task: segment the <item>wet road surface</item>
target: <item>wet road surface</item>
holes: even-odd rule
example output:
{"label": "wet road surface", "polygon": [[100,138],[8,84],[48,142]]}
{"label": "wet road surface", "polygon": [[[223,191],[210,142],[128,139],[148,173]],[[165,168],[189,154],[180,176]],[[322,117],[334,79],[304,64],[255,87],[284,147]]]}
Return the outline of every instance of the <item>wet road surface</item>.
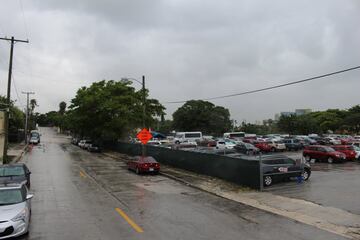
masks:
{"label": "wet road surface", "polygon": [[69,139],[55,134],[50,128],[42,128],[42,144],[34,147],[23,159],[32,172],[31,178],[31,192],[35,194],[32,203],[32,217],[29,235],[20,239],[45,239],[155,239],[248,239],[345,239],[336,235],[265,212],[194,189],[162,176],[137,175],[127,170],[123,162],[112,159],[100,154],[92,154],[71,145]]}
{"label": "wet road surface", "polygon": [[[302,184],[297,184],[294,180],[293,182],[279,183],[264,189],[278,195],[310,201],[324,206],[328,206],[342,209],[360,215],[360,206],[359,202],[360,198],[360,161],[349,161],[343,164],[339,163],[332,164],[324,163],[311,163],[312,173],[310,180]],[[298,152],[297,157],[301,156],[301,152]]]}

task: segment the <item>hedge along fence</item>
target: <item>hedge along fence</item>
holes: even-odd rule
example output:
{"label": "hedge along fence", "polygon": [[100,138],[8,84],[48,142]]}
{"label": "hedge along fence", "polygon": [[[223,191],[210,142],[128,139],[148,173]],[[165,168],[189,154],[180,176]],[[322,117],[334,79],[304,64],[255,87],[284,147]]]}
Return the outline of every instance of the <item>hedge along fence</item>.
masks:
{"label": "hedge along fence", "polygon": [[[190,171],[197,173],[216,177],[241,185],[256,189],[260,189],[260,173],[259,160],[243,159],[224,156],[214,154],[194,152],[190,151],[176,150],[152,146],[146,146],[146,152],[148,156],[152,156],[159,162],[178,168]],[[116,145],[111,147],[113,150],[130,155],[141,155],[141,144],[135,144],[118,142]]]}

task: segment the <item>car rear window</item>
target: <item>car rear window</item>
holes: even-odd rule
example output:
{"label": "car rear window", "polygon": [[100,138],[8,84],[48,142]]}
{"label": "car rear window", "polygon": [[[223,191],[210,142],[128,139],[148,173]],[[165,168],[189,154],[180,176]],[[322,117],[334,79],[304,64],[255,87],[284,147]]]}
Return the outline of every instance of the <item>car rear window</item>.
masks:
{"label": "car rear window", "polygon": [[17,166],[15,167],[0,167],[0,177],[13,176],[20,176],[25,175],[25,172],[23,167],[21,166]]}

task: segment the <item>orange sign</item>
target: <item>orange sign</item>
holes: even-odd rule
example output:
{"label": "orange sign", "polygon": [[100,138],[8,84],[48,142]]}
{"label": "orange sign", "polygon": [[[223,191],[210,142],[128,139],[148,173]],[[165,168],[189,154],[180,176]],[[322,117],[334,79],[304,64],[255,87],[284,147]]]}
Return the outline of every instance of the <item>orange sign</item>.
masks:
{"label": "orange sign", "polygon": [[145,128],[143,129],[137,134],[137,138],[144,144],[145,144],[153,137],[151,133]]}

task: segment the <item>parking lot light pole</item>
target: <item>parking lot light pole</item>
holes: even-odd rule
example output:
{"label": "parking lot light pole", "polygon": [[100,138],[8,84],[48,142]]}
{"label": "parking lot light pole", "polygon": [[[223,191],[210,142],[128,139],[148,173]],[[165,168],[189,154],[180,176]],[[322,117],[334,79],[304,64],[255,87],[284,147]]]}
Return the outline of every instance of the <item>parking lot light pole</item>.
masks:
{"label": "parking lot light pole", "polygon": [[[145,121],[146,115],[146,98],[145,81],[145,77],[143,74],[142,79],[141,83],[139,80],[138,80],[134,78],[124,78],[121,80],[131,80],[135,81],[140,84],[142,85],[142,112],[143,110],[142,117],[142,124],[143,128],[146,128],[146,119]],[[145,157],[146,153],[145,144],[142,144],[142,157]]]}

